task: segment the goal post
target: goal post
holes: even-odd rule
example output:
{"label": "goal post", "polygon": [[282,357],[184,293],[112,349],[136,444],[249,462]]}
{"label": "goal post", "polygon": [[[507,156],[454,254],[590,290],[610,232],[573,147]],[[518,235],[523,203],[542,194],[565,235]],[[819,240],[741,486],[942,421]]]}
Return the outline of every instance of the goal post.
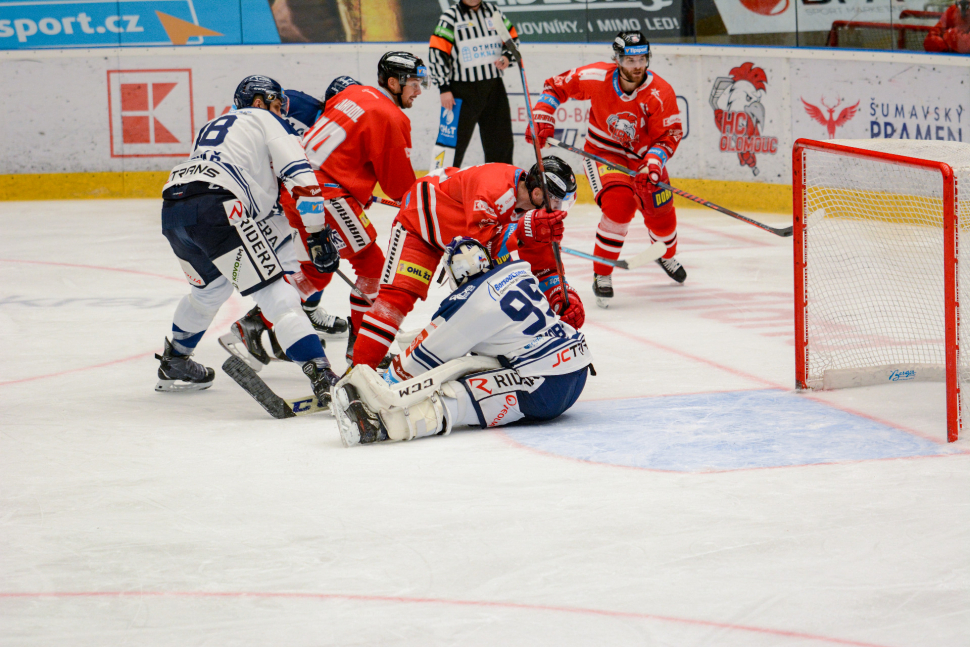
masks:
{"label": "goal post", "polygon": [[970,326],[960,327],[960,286],[970,290],[970,258],[960,262],[960,238],[970,227],[970,144],[923,140],[816,140],[798,139],[793,149],[796,387],[800,389],[830,389],[908,381],[946,381],[947,441],[957,441],[965,412],[960,385],[970,380],[970,364],[959,351],[969,343]]}

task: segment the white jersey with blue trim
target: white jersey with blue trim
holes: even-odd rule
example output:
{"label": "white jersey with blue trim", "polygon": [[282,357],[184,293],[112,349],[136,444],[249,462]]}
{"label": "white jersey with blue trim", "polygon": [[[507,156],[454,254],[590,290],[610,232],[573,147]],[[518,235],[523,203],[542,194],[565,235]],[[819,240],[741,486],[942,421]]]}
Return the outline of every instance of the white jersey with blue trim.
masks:
{"label": "white jersey with blue trim", "polygon": [[317,187],[318,183],[298,137],[288,123],[268,110],[256,108],[243,108],[213,119],[203,126],[196,138],[191,158],[173,168],[165,187],[199,181],[220,186],[230,191],[242,202],[248,217],[255,218],[268,214],[276,203],[279,194],[278,179],[291,191],[297,187]]}
{"label": "white jersey with blue trim", "polygon": [[516,369],[521,376],[545,376],[572,373],[590,364],[592,360],[584,335],[558,318],[551,310],[528,263],[523,260],[503,264],[468,282],[443,301],[431,322],[403,353],[397,356],[388,371],[388,382],[406,380],[432,369],[450,360],[471,353],[499,358],[504,366]]}

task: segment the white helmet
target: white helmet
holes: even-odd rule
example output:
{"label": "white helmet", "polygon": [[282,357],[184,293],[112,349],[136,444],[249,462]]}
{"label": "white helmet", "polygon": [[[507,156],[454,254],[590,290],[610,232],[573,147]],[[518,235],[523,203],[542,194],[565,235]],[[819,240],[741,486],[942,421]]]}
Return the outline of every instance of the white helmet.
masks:
{"label": "white helmet", "polygon": [[486,247],[473,238],[455,237],[445,250],[443,267],[439,283],[447,279],[452,291],[463,285],[469,280],[492,269],[494,265]]}

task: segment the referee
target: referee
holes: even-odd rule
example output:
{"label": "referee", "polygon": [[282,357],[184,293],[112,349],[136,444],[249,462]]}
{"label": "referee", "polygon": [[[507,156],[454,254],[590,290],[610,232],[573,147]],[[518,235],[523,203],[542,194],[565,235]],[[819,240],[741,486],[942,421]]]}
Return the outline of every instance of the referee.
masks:
{"label": "referee", "polygon": [[430,76],[439,87],[442,108],[454,110],[456,98],[462,100],[459,111],[454,166],[460,166],[476,124],[478,124],[486,163],[497,162],[511,164],[513,159],[513,143],[509,103],[501,73],[511,64],[512,54],[504,49],[496,31],[488,26],[489,21],[502,20],[512,36],[518,44],[516,29],[494,4],[480,0],[460,0],[460,2],[443,13],[430,40]]}

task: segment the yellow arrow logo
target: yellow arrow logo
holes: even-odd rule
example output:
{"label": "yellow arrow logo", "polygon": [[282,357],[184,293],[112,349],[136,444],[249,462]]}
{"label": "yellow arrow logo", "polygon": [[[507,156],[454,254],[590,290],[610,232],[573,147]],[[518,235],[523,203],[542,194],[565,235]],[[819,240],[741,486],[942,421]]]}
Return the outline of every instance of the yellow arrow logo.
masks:
{"label": "yellow arrow logo", "polygon": [[190,37],[197,36],[222,36],[223,34],[205,28],[159,11],[155,11],[156,14],[173,45],[185,45]]}

